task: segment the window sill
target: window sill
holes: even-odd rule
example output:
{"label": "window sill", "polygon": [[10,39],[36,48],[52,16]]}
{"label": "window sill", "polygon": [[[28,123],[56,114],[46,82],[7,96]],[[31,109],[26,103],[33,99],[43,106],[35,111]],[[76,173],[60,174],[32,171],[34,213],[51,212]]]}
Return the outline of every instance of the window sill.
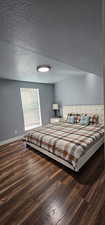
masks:
{"label": "window sill", "polygon": [[41,126],[41,124],[37,125],[35,125],[28,127],[25,128],[25,132],[29,131],[33,129]]}

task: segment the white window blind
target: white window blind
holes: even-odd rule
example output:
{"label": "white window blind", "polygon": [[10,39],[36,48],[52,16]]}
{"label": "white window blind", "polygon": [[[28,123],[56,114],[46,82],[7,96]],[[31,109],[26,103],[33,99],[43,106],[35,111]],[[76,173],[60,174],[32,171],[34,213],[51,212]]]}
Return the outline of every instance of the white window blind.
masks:
{"label": "white window blind", "polygon": [[28,88],[22,88],[20,89],[21,93],[21,96],[23,112],[24,120],[25,130],[28,130],[41,125],[41,117],[40,106],[39,91],[38,89]]}

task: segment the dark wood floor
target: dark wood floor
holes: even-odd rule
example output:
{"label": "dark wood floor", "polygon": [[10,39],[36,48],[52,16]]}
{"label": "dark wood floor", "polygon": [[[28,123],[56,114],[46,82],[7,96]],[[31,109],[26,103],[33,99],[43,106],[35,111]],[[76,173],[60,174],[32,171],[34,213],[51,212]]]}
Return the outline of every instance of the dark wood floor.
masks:
{"label": "dark wood floor", "polygon": [[42,155],[37,153],[31,149],[27,149],[22,141],[20,141],[0,147],[0,225],[105,225],[105,175],[104,170],[103,151],[103,147],[94,155],[78,174],[76,174],[70,170],[50,159]]}

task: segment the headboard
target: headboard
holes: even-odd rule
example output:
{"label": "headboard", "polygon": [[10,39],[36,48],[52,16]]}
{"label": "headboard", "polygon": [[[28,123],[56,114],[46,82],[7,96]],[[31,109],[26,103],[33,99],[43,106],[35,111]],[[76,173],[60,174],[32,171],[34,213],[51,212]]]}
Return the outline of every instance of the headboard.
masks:
{"label": "headboard", "polygon": [[64,106],[63,109],[63,118],[66,119],[69,112],[70,113],[75,113],[82,114],[80,113],[91,114],[98,114],[99,116],[99,121],[100,123],[104,123],[104,105],[73,105],[71,106]]}

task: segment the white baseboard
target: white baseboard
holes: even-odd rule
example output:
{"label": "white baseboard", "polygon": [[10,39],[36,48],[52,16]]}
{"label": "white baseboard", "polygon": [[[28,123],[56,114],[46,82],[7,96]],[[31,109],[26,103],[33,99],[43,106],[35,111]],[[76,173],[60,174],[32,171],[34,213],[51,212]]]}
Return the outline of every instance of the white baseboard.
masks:
{"label": "white baseboard", "polygon": [[11,143],[20,139],[25,135],[15,137],[2,141],[0,141],[0,146]]}

